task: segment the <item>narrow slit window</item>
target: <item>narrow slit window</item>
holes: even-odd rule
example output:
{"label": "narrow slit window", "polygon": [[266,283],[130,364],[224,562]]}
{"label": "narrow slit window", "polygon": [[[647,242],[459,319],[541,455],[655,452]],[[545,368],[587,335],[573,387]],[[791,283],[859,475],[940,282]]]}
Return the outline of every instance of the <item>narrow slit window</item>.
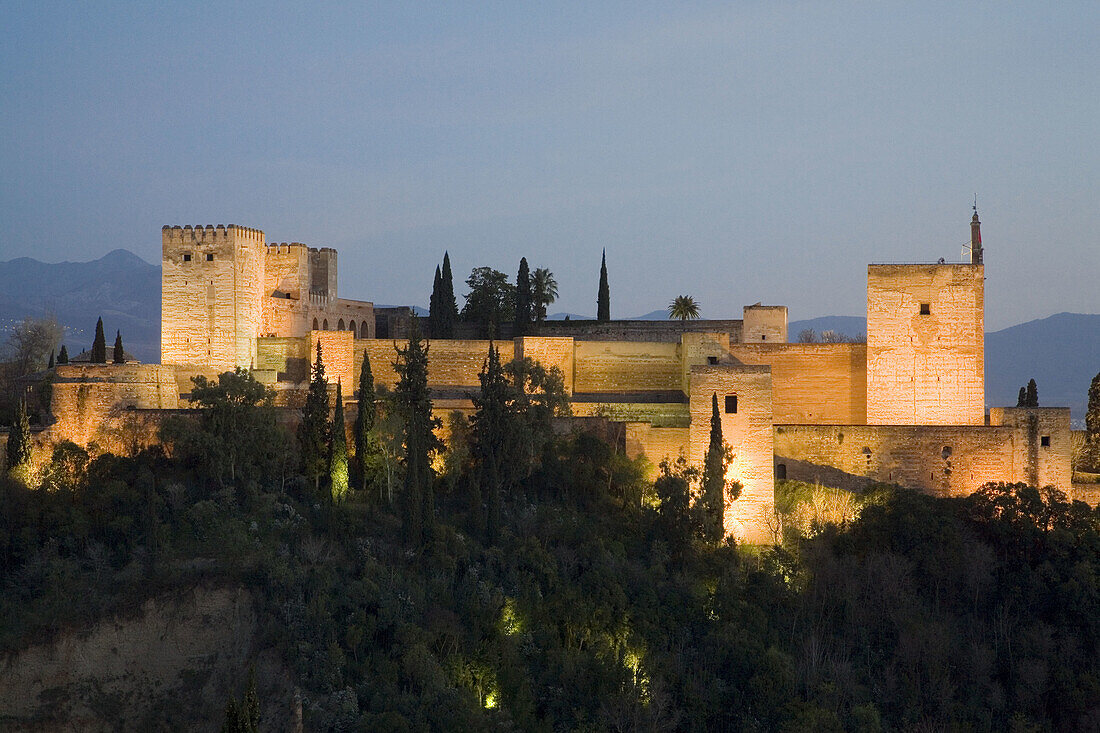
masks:
{"label": "narrow slit window", "polygon": [[729,414],[733,414],[737,413],[737,395],[725,395],[725,413]]}
{"label": "narrow slit window", "polygon": [[211,253],[207,253],[206,256],[206,261],[213,261],[215,256]]}
{"label": "narrow slit window", "polygon": [[920,315],[930,315],[930,303],[920,303]]}
{"label": "narrow slit window", "polygon": [[183,254],[183,261],[185,262],[189,262],[192,260],[192,256],[190,253],[187,253]]}
{"label": "narrow slit window", "polygon": [[1045,435],[1040,437],[1040,443],[1042,447],[1050,447],[1050,435]]}

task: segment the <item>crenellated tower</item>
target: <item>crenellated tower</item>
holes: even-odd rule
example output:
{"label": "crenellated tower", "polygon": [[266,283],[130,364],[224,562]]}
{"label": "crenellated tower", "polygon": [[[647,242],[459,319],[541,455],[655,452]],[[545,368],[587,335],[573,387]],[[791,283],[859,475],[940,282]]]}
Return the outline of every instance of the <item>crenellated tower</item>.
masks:
{"label": "crenellated tower", "polygon": [[265,283],[265,249],[264,232],[256,229],[231,225],[162,227],[162,324],[161,351],[163,364],[200,365],[221,370],[252,366],[256,361],[256,340],[263,326],[263,299]]}

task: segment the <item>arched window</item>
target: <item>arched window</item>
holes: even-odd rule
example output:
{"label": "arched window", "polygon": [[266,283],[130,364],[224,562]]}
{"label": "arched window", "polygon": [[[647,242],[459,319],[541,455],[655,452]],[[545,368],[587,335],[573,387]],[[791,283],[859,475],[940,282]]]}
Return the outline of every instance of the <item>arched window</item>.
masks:
{"label": "arched window", "polygon": [[368,325],[367,321],[363,321],[361,324],[361,333],[360,337],[364,339],[369,338]]}
{"label": "arched window", "polygon": [[318,321],[315,317],[313,320],[312,326],[312,330],[316,331],[317,329],[318,331]]}
{"label": "arched window", "polygon": [[323,330],[325,330],[325,331],[329,330],[329,327],[327,319],[324,319],[323,324]]}
{"label": "arched window", "polygon": [[775,476],[777,480],[785,480],[787,477],[787,469],[786,464],[782,463],[776,464]]}
{"label": "arched window", "polygon": [[357,336],[357,330],[355,320],[351,320],[349,324],[349,330],[353,333],[353,338]]}
{"label": "arched window", "polygon": [[345,324],[343,319],[342,318],[338,320],[337,330],[341,331],[345,330]]}

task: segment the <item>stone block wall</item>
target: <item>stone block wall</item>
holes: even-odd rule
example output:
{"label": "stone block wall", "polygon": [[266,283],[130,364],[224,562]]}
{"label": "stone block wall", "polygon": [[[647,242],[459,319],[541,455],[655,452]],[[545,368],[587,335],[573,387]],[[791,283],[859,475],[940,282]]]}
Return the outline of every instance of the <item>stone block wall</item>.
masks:
{"label": "stone block wall", "polygon": [[868,265],[867,422],[871,424],[913,425],[979,425],[984,424],[984,266],[967,264],[931,265]]}
{"label": "stone block wall", "polygon": [[741,338],[737,340],[744,343],[785,343],[788,339],[788,314],[786,306],[764,306],[759,303],[751,306],[745,306],[743,310],[743,328]]}
{"label": "stone block wall", "polygon": [[1017,479],[1038,487],[1053,485],[1068,491],[1072,484],[1072,434],[1069,408],[1025,408],[1006,407],[990,409],[990,425],[1015,427],[1024,439],[1024,478]]}
{"label": "stone block wall", "polygon": [[857,424],[866,423],[866,345],[847,343],[827,344],[823,343],[757,344],[730,344],[730,356],[735,363],[771,366],[774,420],[779,423],[804,424]]}
{"label": "stone block wall", "polygon": [[573,392],[574,382],[574,339],[570,337],[543,337],[527,336],[514,339],[514,346],[516,358],[529,358],[539,363],[548,370],[555,366],[562,372],[565,389],[568,395]]}
{"label": "stone block wall", "polygon": [[51,398],[50,411],[55,421],[49,428],[49,438],[53,441],[69,440],[85,446],[94,441],[106,447],[111,444],[111,434],[105,430],[111,420],[117,421],[132,408],[172,410],[179,406],[179,388],[174,367],[161,365],[117,364],[58,365]]}
{"label": "stone block wall", "polygon": [[[689,461],[701,467],[708,446],[712,411],[712,395],[717,395],[722,425],[723,438],[733,451],[733,458],[727,472],[727,479],[740,482],[743,488],[739,499],[726,504],[724,524],[727,533],[749,543],[766,543],[772,541],[767,519],[774,515],[774,496],[772,406],[772,386],[769,366],[723,365],[694,366],[691,371],[689,399],[691,420],[689,431]],[[727,408],[727,397],[736,397],[735,413]]]}
{"label": "stone block wall", "polygon": [[686,427],[655,427],[647,422],[626,422],[625,427],[626,455],[631,458],[646,457],[655,467],[664,459],[674,460],[681,454],[687,456],[691,431]]}
{"label": "stone block wall", "polygon": [[680,346],[674,343],[614,341],[576,341],[574,350],[573,391],[581,393],[664,391],[683,389]]}

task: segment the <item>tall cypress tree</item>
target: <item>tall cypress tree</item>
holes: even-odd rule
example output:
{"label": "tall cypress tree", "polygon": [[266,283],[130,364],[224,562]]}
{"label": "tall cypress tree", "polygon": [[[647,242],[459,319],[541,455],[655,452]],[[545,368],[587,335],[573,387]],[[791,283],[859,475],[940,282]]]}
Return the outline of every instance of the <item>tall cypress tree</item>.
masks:
{"label": "tall cypress tree", "polygon": [[726,486],[725,476],[729,458],[728,450],[723,438],[717,394],[712,392],[712,410],[709,441],[705,457],[702,479],[703,489],[703,536],[710,541],[719,541],[723,534],[724,497]]}
{"label": "tall cypress tree", "polygon": [[125,354],[120,331],[116,331],[116,339],[113,348],[113,363],[117,364],[121,364],[125,363]]}
{"label": "tall cypress tree", "polygon": [[55,355],[53,350],[51,350],[48,363],[48,369],[53,370],[55,367]]}
{"label": "tall cypress tree", "polygon": [[8,437],[7,448],[7,468],[9,473],[21,471],[30,463],[32,453],[30,429],[25,401],[21,400]]}
{"label": "tall cypress tree", "polygon": [[442,338],[454,338],[454,331],[458,318],[458,310],[454,290],[452,270],[448,252],[445,252],[441,274],[441,291],[440,304],[442,324]]}
{"label": "tall cypress tree", "polygon": [[1037,390],[1037,385],[1034,379],[1030,379],[1027,385],[1026,394],[1026,406],[1032,408],[1037,408],[1039,405]]}
{"label": "tall cypress tree", "polygon": [[442,302],[442,280],[440,268],[438,265],[435,271],[433,286],[429,306],[429,324],[430,334],[432,338],[440,338],[442,334],[442,327],[443,325],[441,308]]}
{"label": "tall cypress tree", "polygon": [[341,385],[338,380],[336,398],[335,413],[332,426],[332,436],[329,455],[329,472],[331,492],[331,498],[334,503],[342,502],[346,497],[348,489],[348,462],[344,411]]}
{"label": "tall cypress tree", "polygon": [[432,404],[427,384],[427,350],[414,320],[410,333],[408,347],[398,350],[398,358],[395,367],[399,377],[395,390],[396,399],[404,424],[405,472],[403,507],[403,518],[406,541],[413,546],[422,545],[431,534],[434,515],[434,501],[430,460],[437,444],[433,431]]}
{"label": "tall cypress tree", "polygon": [[481,393],[473,398],[476,413],[471,418],[474,441],[473,452],[478,468],[479,483],[484,494],[486,509],[486,535],[489,544],[495,544],[499,541],[502,522],[502,497],[508,469],[507,465],[511,433],[509,385],[501,364],[498,350],[491,343],[487,360],[480,374]]}
{"label": "tall cypress tree", "polygon": [[605,249],[602,255],[597,303],[597,320],[603,322],[610,321],[610,302],[608,278],[606,264],[606,253]]}
{"label": "tall cypress tree", "polygon": [[69,364],[69,358],[66,346],[63,344],[61,347],[58,357],[57,364]]}
{"label": "tall cypress tree", "polygon": [[1086,446],[1084,456],[1084,468],[1091,472],[1100,471],[1100,372],[1092,379],[1088,393],[1088,403],[1085,421],[1086,427]]}
{"label": "tall cypress tree", "polygon": [[95,335],[91,351],[91,362],[103,364],[106,363],[106,348],[104,330],[101,316],[97,322]]}
{"label": "tall cypress tree", "polygon": [[1019,390],[1018,397],[1017,407],[1027,407],[1027,394],[1026,387],[1021,386]]}
{"label": "tall cypress tree", "polygon": [[319,491],[319,481],[322,474],[326,472],[330,434],[329,411],[327,392],[327,382],[323,361],[321,343],[318,341],[316,358],[302,416],[302,421],[298,429],[298,436],[301,448],[303,471],[307,477],[313,479],[315,491]]}
{"label": "tall cypress tree", "polygon": [[522,336],[527,334],[532,317],[532,293],[529,266],[524,256],[520,261],[516,282],[516,297],[514,327],[514,335]]}
{"label": "tall cypress tree", "polygon": [[376,452],[372,436],[377,417],[376,396],[374,381],[368,352],[364,351],[359,381],[358,406],[353,432],[356,462],[358,466],[361,489],[366,490],[372,460]]}

